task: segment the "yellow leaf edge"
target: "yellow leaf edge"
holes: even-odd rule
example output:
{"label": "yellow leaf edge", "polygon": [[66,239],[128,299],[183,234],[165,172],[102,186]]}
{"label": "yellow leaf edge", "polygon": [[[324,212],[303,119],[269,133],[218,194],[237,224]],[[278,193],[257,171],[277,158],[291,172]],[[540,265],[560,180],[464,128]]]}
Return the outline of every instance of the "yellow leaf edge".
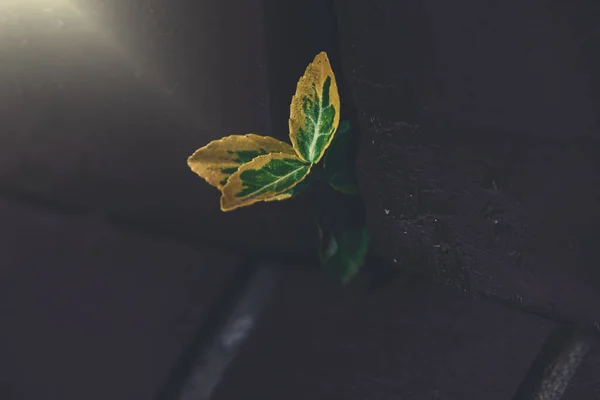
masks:
{"label": "yellow leaf edge", "polygon": [[237,168],[244,164],[234,160],[232,155],[227,151],[253,151],[262,148],[269,153],[281,153],[295,155],[297,154],[290,144],[279,140],[269,136],[263,136],[252,133],[241,135],[230,135],[217,140],[212,141],[197,150],[187,159],[187,163],[190,169],[212,186],[222,190],[224,186],[221,182],[230,175],[221,171],[223,169],[236,167]]}
{"label": "yellow leaf edge", "polygon": [[293,97],[290,106],[290,117],[288,123],[290,140],[295,151],[299,158],[306,162],[310,162],[303,157],[299,148],[297,137],[301,126],[302,115],[304,115],[302,104],[303,97],[306,92],[312,90],[312,84],[317,81],[316,89],[318,93],[322,93],[323,86],[327,76],[331,75],[330,98],[330,102],[334,107],[336,111],[333,124],[333,132],[329,140],[322,149],[316,160],[311,163],[315,164],[319,162],[331,144],[339,127],[341,105],[336,78],[326,52],[323,51],[317,54],[297,83],[296,91]]}
{"label": "yellow leaf edge", "polygon": [[[226,212],[234,210],[238,208],[248,206],[261,201],[269,202],[274,201],[279,201],[291,198],[293,194],[285,193],[304,180],[309,175],[313,165],[304,161],[295,154],[291,155],[286,153],[270,153],[270,154],[259,156],[247,163],[241,166],[236,173],[232,174],[222,191],[220,202],[221,211]],[[307,169],[303,177],[295,182],[293,185],[289,186],[277,193],[269,193],[265,195],[252,198],[244,198],[240,199],[235,197],[235,193],[238,193],[243,188],[243,183],[240,176],[245,171],[252,169],[258,169],[265,165],[270,161],[274,159],[284,159],[287,158],[292,158],[302,162]]]}

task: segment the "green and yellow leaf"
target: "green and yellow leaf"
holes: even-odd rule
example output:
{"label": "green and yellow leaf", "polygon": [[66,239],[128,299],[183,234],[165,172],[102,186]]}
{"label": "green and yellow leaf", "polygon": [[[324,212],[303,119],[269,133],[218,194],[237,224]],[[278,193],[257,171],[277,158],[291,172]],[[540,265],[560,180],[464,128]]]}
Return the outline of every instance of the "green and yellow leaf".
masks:
{"label": "green and yellow leaf", "polygon": [[221,211],[229,211],[243,206],[247,206],[260,201],[282,200],[293,196],[289,191],[304,179],[309,174],[311,165],[307,164],[296,156],[285,153],[273,153],[262,155],[243,165],[231,175],[222,190],[221,205]]}
{"label": "green and yellow leaf", "polygon": [[299,157],[307,162],[315,164],[319,161],[330,144],[338,127],[340,116],[340,100],[336,80],[326,53],[324,52],[317,55],[298,82],[296,92],[291,102],[289,125],[291,142]]}
{"label": "green and yellow leaf", "polygon": [[231,175],[242,165],[261,155],[265,155],[271,153],[285,153],[293,155],[295,151],[289,144],[270,137],[253,134],[235,135],[225,137],[219,140],[213,141],[196,151],[193,155],[188,158],[188,164],[191,170],[207,181],[211,185],[216,187],[222,189]]}

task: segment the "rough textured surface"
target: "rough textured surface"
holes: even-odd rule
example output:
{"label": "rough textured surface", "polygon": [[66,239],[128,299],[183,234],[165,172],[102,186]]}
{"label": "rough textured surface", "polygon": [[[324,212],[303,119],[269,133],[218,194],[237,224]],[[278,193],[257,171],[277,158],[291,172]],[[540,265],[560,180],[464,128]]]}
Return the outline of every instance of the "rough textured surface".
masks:
{"label": "rough textured surface", "polygon": [[548,333],[553,329],[554,323],[481,299],[475,299],[439,284],[411,281],[406,284],[398,283],[374,294],[367,295],[337,290],[310,274],[293,273],[287,276],[273,302],[231,366],[215,395],[214,400],[238,399],[242,392],[246,398],[272,399],[383,400],[393,399],[428,400],[434,399],[455,400],[475,399],[506,400],[512,396]]}
{"label": "rough textured surface", "polygon": [[598,2],[559,3],[540,0],[517,5],[509,2],[464,0],[457,3],[434,0],[411,2],[353,0],[337,2],[344,67],[357,105],[362,133],[361,153],[357,169],[367,205],[368,223],[374,251],[384,258],[458,287],[489,294],[557,318],[571,320],[588,327],[600,328],[600,272],[596,246],[600,224],[600,176],[596,154],[600,151],[597,114],[600,104],[598,41],[600,32],[593,15],[598,15]]}
{"label": "rough textured surface", "polygon": [[164,238],[148,236],[137,232],[117,229],[101,220],[83,215],[61,215],[23,207],[0,199],[0,252],[2,256],[0,269],[0,398],[10,400],[150,399],[167,378],[169,372],[202,323],[202,319],[238,263],[237,257],[210,250],[188,247]]}
{"label": "rough textured surface", "polygon": [[594,399],[600,398],[600,379],[597,378],[600,376],[600,346],[597,342],[595,346],[581,364],[576,374],[572,379],[562,400],[571,400]]}
{"label": "rough textured surface", "polygon": [[[209,247],[214,242],[234,250],[271,251],[307,256],[314,234],[303,201],[265,204],[227,214],[218,213],[218,193],[188,171],[185,158],[208,141],[232,133],[266,133],[285,140],[290,97],[308,61],[322,49],[329,53],[337,75],[341,71],[332,33],[330,2],[203,0],[129,2],[89,0],[71,2],[81,9],[32,9],[29,2],[6,2],[0,9],[0,192],[21,200],[45,199],[65,215],[0,201],[0,399],[149,399],[159,389],[235,265],[237,258],[117,227],[103,217],[132,222]],[[549,314],[594,324],[599,274],[583,261],[594,258],[598,199],[595,155],[598,105],[597,10],[580,0],[562,4],[545,0],[515,6],[495,1],[411,2],[338,0],[344,65],[364,128],[360,168],[375,251],[388,261],[419,268],[444,282],[498,296]],[[258,398],[263,399],[509,399],[554,323],[428,282],[394,285],[370,297],[342,292],[324,284],[322,274],[293,274],[281,289],[275,302],[219,389],[218,399]],[[597,351],[583,365],[567,394],[569,400],[597,397]]]}
{"label": "rough textured surface", "polygon": [[[101,2],[80,2],[79,10],[57,7],[52,11],[17,2],[1,8],[0,46],[3,62],[0,68],[0,189],[19,192],[65,204],[154,225],[195,240],[212,241],[233,249],[305,254],[306,244],[314,238],[313,227],[303,215],[301,201],[258,205],[226,214],[219,212],[219,193],[191,172],[186,165],[187,157],[211,140],[232,134],[254,133],[287,138],[287,130],[272,132],[269,102],[261,2],[244,0],[171,2],[160,0],[138,3],[112,0]],[[293,89],[285,95],[288,109],[281,117],[287,117]],[[312,54],[300,63],[300,69],[313,58]],[[288,78],[295,84],[298,77],[292,73]]]}

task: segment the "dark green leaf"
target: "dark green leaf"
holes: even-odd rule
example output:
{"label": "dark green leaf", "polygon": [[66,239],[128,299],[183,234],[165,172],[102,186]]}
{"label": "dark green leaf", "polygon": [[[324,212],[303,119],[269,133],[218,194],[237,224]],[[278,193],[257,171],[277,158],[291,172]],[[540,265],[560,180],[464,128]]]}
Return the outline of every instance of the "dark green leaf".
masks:
{"label": "dark green leaf", "polygon": [[368,252],[368,234],[366,228],[348,229],[337,233],[327,234],[320,229],[321,237],[319,252],[320,259],[323,266],[327,273],[335,280],[341,284],[346,284],[355,277],[364,263]]}
{"label": "dark green leaf", "polygon": [[358,193],[355,170],[356,150],[356,139],[350,130],[348,121],[342,121],[334,138],[330,147],[325,154],[324,159],[323,166],[325,178],[333,188],[343,193],[350,194],[354,194]]}

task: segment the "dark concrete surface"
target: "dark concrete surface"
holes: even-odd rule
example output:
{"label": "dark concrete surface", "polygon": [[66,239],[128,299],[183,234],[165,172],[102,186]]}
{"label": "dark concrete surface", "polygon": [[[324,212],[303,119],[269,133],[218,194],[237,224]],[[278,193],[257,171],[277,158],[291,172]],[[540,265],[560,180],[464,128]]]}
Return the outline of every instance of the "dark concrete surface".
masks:
{"label": "dark concrete surface", "polygon": [[[301,201],[263,204],[229,213],[219,212],[219,193],[191,172],[186,164],[187,156],[211,140],[232,134],[257,133],[287,139],[287,130],[272,132],[262,7],[261,1],[171,1],[153,0],[149,2],[95,1],[74,1],[75,9],[64,6],[49,10],[40,5],[3,5],[0,45],[3,63],[0,67],[0,189],[54,201],[59,203],[158,226],[173,233],[238,251],[307,255],[306,247],[313,242],[313,226],[304,215]],[[302,61],[300,73],[312,55]],[[288,106],[293,92],[293,87],[286,97]],[[297,77],[292,74],[288,78],[295,84]]]}
{"label": "dark concrete surface", "polygon": [[243,393],[246,398],[274,399],[383,400],[467,399],[506,400],[511,398],[547,336],[555,326],[554,322],[513,310],[485,299],[473,299],[468,295],[444,286],[420,281],[399,282],[385,289],[371,294],[337,289],[326,284],[315,275],[298,272],[289,274],[273,300],[271,308],[263,316],[215,393],[215,400],[236,399]]}
{"label": "dark concrete surface", "polygon": [[598,3],[581,1],[565,3],[542,0],[524,3],[468,0],[453,2],[432,0],[420,2],[372,1],[337,1],[342,57],[359,116],[362,140],[357,169],[365,200],[373,251],[388,261],[458,287],[504,299],[518,306],[594,329],[600,329],[600,262],[596,247],[600,225],[600,167],[596,154],[600,153],[598,114],[600,108]]}
{"label": "dark concrete surface", "polygon": [[[302,200],[259,205],[227,214],[219,212],[218,193],[191,172],[185,160],[197,148],[225,135],[253,132],[287,139],[287,131],[272,131],[269,92],[277,81],[267,81],[263,10],[261,1],[161,1],[137,2],[75,1],[50,4],[20,2],[0,3],[0,206],[1,264],[0,310],[0,399],[147,399],[155,395],[204,321],[207,309],[220,299],[222,282],[228,279],[244,254],[268,253],[272,257],[290,255],[298,262],[313,257],[314,231]],[[299,75],[314,53],[297,64]],[[280,97],[292,98],[294,86]],[[285,77],[295,84],[296,72]]]}
{"label": "dark concrete surface", "polygon": [[163,383],[184,349],[193,338],[207,311],[213,304],[239,264],[239,257],[208,249],[183,245],[171,240],[125,229],[118,229],[99,218],[81,214],[65,215],[29,208],[0,199],[0,239],[2,260],[0,264],[0,398],[10,400],[40,399],[49,400],[90,399],[150,399]]}
{"label": "dark concrete surface", "polygon": [[584,360],[579,367],[577,372],[572,379],[568,388],[564,396],[564,400],[600,399],[600,347],[597,342],[590,353]]}
{"label": "dark concrete surface", "polygon": [[[562,318],[593,327],[599,322],[600,276],[593,266],[598,224],[597,133],[598,59],[595,55],[596,9],[581,0],[563,4],[540,0],[517,7],[507,3],[465,1],[460,5],[439,2],[337,1],[341,58],[337,51],[333,10],[328,2],[153,0],[140,2],[73,0],[74,7],[0,6],[0,399],[150,399],[164,383],[228,282],[246,253],[285,255],[300,261],[313,258],[314,235],[307,199],[257,205],[227,214],[218,212],[218,193],[190,172],[184,162],[194,149],[227,134],[254,132],[287,138],[287,108],[298,77],[313,56],[324,49],[330,54],[345,98],[355,100],[363,142],[358,168],[368,211],[373,250],[390,264],[423,272],[460,290],[419,280],[399,281],[372,295],[328,285],[320,273],[290,271],[266,314],[219,386],[215,399],[508,399],[514,393],[546,336]],[[567,393],[567,400],[598,398],[598,350],[586,358]],[[524,308],[544,313],[558,321],[524,313]],[[351,100],[344,108],[353,119]],[[490,296],[471,298],[478,291]]]}

